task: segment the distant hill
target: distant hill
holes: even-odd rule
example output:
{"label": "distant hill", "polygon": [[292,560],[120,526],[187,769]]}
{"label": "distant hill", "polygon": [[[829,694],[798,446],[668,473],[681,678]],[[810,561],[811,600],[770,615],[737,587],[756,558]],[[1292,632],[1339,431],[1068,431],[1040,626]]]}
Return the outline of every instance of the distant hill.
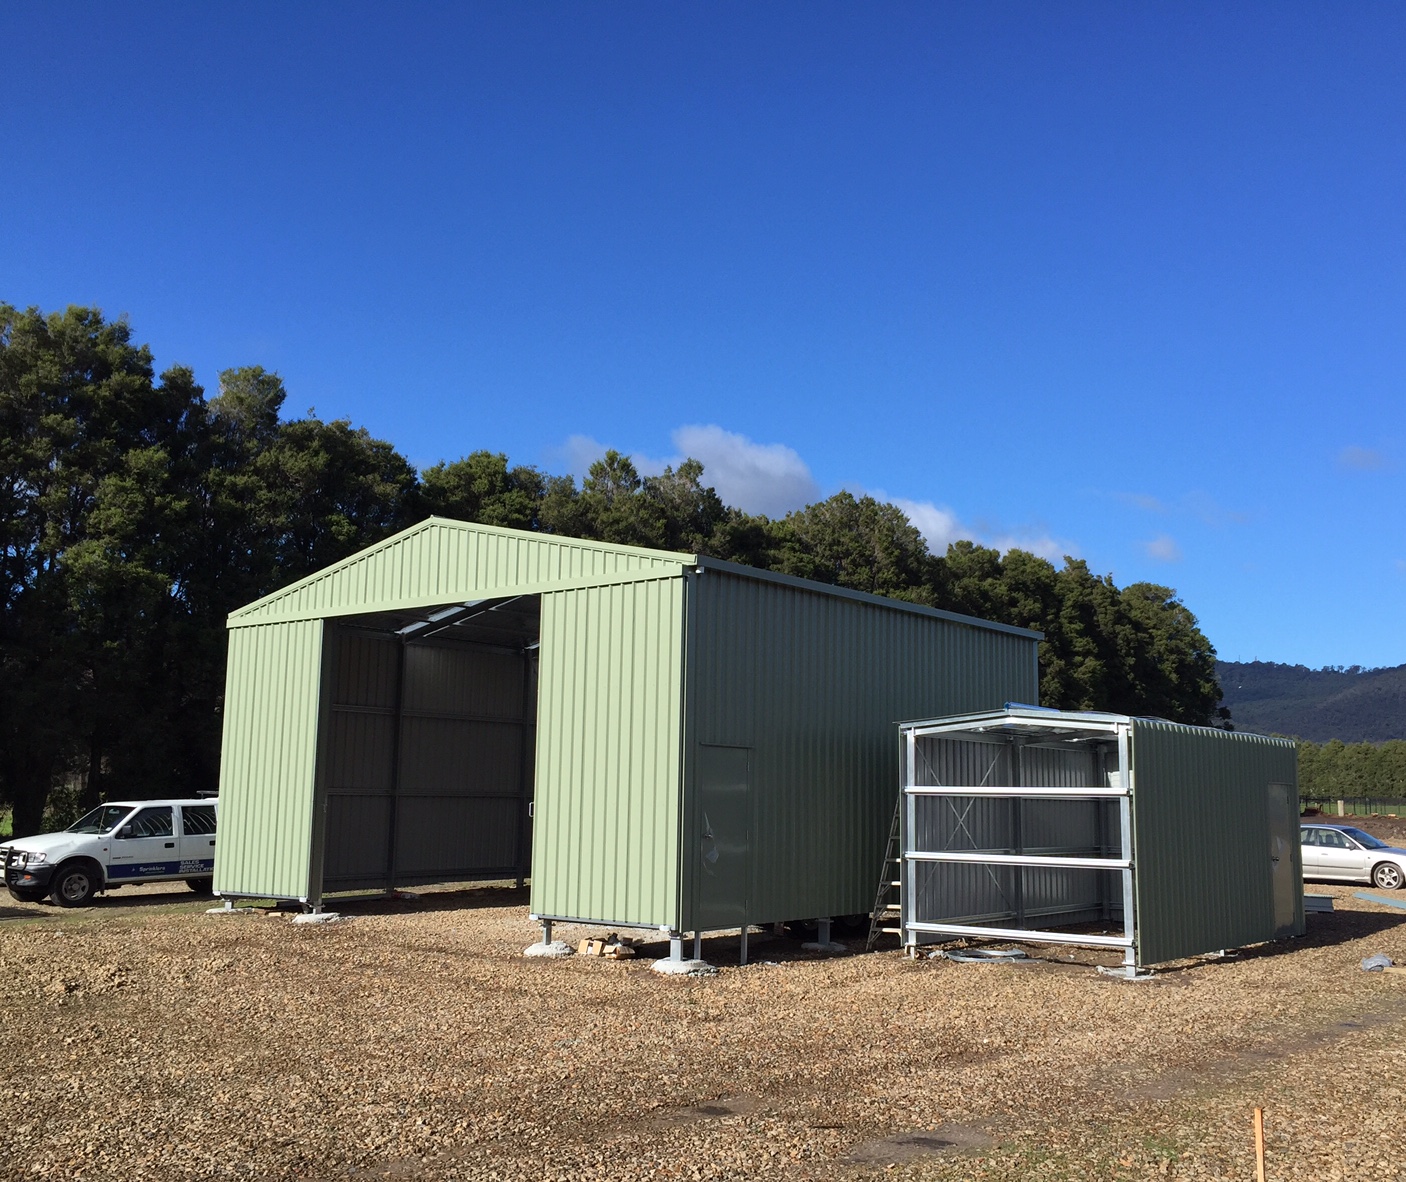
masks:
{"label": "distant hill", "polygon": [[1319,742],[1335,739],[1351,742],[1406,739],[1406,665],[1379,669],[1310,669],[1304,666],[1257,662],[1216,662],[1224,697],[1222,705],[1229,707],[1236,729],[1290,735]]}

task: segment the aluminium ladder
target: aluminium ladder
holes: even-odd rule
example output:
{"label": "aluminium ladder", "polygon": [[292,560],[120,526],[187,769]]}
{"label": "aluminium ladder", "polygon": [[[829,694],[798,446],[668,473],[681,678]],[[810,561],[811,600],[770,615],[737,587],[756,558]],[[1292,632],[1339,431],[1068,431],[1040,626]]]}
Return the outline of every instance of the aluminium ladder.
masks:
{"label": "aluminium ladder", "polygon": [[[904,934],[901,919],[901,892],[901,879],[903,868],[901,843],[902,813],[905,795],[900,791],[894,810],[890,833],[874,903],[870,916],[871,921],[865,947],[867,952],[873,950],[881,934]],[[886,926],[886,922],[897,922],[898,926]]]}

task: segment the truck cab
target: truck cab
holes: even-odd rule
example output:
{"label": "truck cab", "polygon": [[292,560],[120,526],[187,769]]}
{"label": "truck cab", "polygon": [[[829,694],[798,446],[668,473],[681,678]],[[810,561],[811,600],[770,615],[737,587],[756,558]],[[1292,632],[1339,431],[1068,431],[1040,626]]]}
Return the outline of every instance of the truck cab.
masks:
{"label": "truck cab", "polygon": [[24,902],[39,902],[46,896],[60,906],[74,907],[88,904],[95,894],[131,883],[182,881],[201,894],[211,890],[215,855],[218,801],[212,798],[115,802],[100,805],[63,831],[10,840],[0,847],[0,863],[10,895]]}

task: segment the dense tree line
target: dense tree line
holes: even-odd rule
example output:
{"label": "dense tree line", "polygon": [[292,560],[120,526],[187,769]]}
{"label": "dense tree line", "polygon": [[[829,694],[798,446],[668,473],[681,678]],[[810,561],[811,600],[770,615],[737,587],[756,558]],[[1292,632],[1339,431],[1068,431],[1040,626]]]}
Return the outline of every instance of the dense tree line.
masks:
{"label": "dense tree line", "polygon": [[1301,798],[1313,800],[1332,800],[1354,797],[1406,799],[1406,741],[1394,740],[1381,743],[1362,742],[1346,744],[1336,739],[1322,744],[1301,740],[1298,745],[1299,783]]}
{"label": "dense tree line", "polygon": [[1041,699],[1047,705],[1149,714],[1189,722],[1210,722],[1220,697],[1212,648],[1171,588],[1141,583],[1122,588],[1072,558],[1059,567],[1032,554],[958,543],[935,555],[898,507],[844,492],[775,520],[724,505],[692,458],[657,476],[641,476],[627,456],[610,451],[580,484],[482,450],[418,473],[391,445],[344,421],[282,417],[286,393],[279,377],[256,367],[225,371],[210,398],[183,366],[157,373],[148,347],[133,344],[128,325],[82,307],[48,315],[0,304],[0,807],[11,806],[16,834],[37,830],[54,784],[83,782],[78,808],[104,798],[182,794],[216,786],[227,612],[430,515],[709,555],[1042,630]]}

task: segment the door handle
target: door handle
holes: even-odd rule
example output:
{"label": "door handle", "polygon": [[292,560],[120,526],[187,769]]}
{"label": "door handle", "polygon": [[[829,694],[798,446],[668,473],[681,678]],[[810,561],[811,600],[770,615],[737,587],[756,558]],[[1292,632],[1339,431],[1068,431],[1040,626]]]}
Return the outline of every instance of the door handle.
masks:
{"label": "door handle", "polygon": [[164,842],[164,848],[174,848],[175,844],[174,842]]}

